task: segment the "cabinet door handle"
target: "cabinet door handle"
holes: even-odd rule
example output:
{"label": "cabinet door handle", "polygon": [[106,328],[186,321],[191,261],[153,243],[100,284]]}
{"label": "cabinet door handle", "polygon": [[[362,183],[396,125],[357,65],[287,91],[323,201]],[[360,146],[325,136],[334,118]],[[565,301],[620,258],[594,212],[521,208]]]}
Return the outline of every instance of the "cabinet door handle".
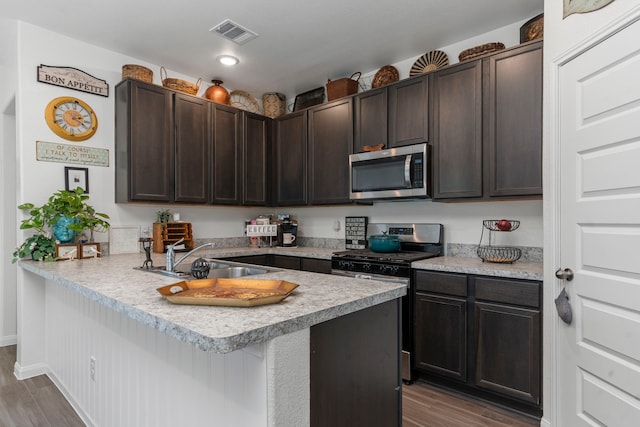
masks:
{"label": "cabinet door handle", "polygon": [[558,279],[568,281],[572,281],[574,277],[574,272],[569,268],[561,269],[560,267],[555,273],[555,275]]}

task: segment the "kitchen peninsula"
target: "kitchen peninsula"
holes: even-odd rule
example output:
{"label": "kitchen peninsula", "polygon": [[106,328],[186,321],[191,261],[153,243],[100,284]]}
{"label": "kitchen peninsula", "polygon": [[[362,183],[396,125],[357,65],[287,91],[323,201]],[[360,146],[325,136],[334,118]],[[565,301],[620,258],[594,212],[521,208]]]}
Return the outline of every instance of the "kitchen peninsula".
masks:
{"label": "kitchen peninsula", "polygon": [[[32,321],[23,326],[15,375],[22,379],[46,372],[63,392],[88,425],[152,426],[197,425],[296,426],[329,425],[331,412],[347,416],[343,410],[363,410],[381,425],[400,425],[399,300],[407,290],[401,285],[283,269],[251,278],[284,280],[298,284],[298,288],[281,303],[250,308],[173,305],[162,298],[156,289],[181,279],[133,270],[145,260],[143,255],[129,254],[54,263],[21,261],[20,265],[25,271],[25,299],[21,305]],[[153,262],[162,264],[162,256],[156,255]]]}

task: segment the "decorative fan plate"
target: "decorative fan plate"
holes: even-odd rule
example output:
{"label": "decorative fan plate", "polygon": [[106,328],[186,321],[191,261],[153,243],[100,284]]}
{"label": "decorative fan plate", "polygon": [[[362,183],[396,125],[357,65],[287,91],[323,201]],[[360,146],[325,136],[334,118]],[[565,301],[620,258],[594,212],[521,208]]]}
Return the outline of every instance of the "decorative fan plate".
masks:
{"label": "decorative fan plate", "polygon": [[376,73],[372,82],[372,88],[376,88],[381,87],[399,80],[399,75],[398,70],[394,67],[390,65],[387,65],[383,67]]}
{"label": "decorative fan plate", "polygon": [[260,107],[257,101],[253,96],[246,92],[241,90],[233,90],[230,94],[230,105],[236,108],[242,109],[249,112],[258,113],[260,109]]}
{"label": "decorative fan plate", "polygon": [[418,58],[411,68],[410,72],[410,76],[413,76],[436,70],[445,66],[449,65],[448,57],[446,53],[438,50],[435,50],[424,54],[419,58]]}

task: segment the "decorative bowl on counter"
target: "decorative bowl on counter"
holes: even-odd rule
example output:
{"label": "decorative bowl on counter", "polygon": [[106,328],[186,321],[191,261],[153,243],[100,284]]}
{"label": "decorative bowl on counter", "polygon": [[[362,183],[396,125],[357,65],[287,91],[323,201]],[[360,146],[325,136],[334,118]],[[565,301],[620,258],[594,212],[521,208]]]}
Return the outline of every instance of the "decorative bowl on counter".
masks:
{"label": "decorative bowl on counter", "polygon": [[370,249],[375,252],[381,252],[385,253],[398,252],[400,249],[400,240],[398,236],[394,235],[381,234],[379,235],[373,235],[369,236],[368,240]]}

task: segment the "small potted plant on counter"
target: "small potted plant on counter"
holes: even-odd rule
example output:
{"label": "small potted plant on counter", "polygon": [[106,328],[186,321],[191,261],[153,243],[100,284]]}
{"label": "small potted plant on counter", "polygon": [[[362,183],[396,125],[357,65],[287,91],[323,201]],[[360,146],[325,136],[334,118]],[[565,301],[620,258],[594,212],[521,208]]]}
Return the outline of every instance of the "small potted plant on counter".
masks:
{"label": "small potted plant on counter", "polygon": [[110,227],[107,214],[97,212],[92,206],[87,203],[89,196],[85,194],[83,189],[78,187],[74,191],[60,190],[56,192],[41,206],[36,206],[32,203],[19,204],[18,209],[29,212],[30,216],[21,222],[20,229],[34,229],[35,233],[29,237],[14,251],[13,260],[14,264],[18,259],[30,256],[35,260],[54,261],[55,255],[56,243],[65,243],[72,242],[75,238],[75,234],[87,229],[91,230],[91,241],[94,229],[105,230]]}

